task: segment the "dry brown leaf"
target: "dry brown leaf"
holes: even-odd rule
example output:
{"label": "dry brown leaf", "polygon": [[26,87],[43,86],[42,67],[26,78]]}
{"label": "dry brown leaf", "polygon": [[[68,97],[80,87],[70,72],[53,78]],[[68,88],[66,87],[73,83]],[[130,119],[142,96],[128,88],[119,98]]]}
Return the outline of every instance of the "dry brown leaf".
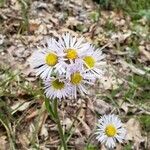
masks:
{"label": "dry brown leaf", "polygon": [[66,23],[67,28],[69,26],[75,26],[80,23],[82,22],[78,21],[75,17],[69,17]]}
{"label": "dry brown leaf", "polygon": [[146,51],[146,47],[144,46],[139,46],[140,53],[144,55],[146,57],[149,62],[150,60],[150,52],[148,51]]}
{"label": "dry brown leaf", "polygon": [[123,101],[125,100],[120,99],[122,100],[118,100],[118,104],[119,104],[121,109],[126,113],[124,114],[127,114],[129,109],[129,105],[130,106],[132,105],[126,102]]}
{"label": "dry brown leaf", "polygon": [[[80,132],[79,124],[76,120],[73,125],[72,130],[74,133],[74,135],[82,136],[82,134]],[[61,125],[65,126],[65,130],[67,130],[68,131],[72,125],[72,124],[74,120],[73,121],[69,118],[68,117],[63,120],[63,124]],[[57,129],[56,128],[56,130],[57,130]]]}
{"label": "dry brown leaf", "polygon": [[127,114],[129,109],[128,107],[128,103],[124,102],[121,106],[121,109],[124,110],[125,114]]}
{"label": "dry brown leaf", "polygon": [[85,120],[87,124],[88,124],[92,131],[93,128],[94,129],[96,122],[95,124],[96,120],[96,116],[95,115],[93,103],[90,98],[87,98],[86,101],[86,105],[85,116]]}
{"label": "dry brown leaf", "polygon": [[48,31],[47,32],[47,28],[46,24],[42,23],[44,24],[41,24],[39,25],[38,30],[35,31],[35,34],[41,34],[46,35]]}
{"label": "dry brown leaf", "polygon": [[144,70],[137,68],[131,64],[130,64],[125,61],[120,59],[119,61],[122,66],[126,68],[128,68],[128,67],[135,73],[139,75],[145,75],[146,74],[148,76],[150,76],[150,74],[147,74],[146,73]]}
{"label": "dry brown leaf", "polygon": [[84,139],[85,141],[84,137],[79,137],[81,138],[77,138],[74,143],[76,150],[83,150],[85,148],[85,144]]}
{"label": "dry brown leaf", "polygon": [[106,90],[111,89],[117,89],[123,82],[121,79],[117,78],[116,77],[113,72],[115,71],[109,68],[107,69],[109,69],[108,72],[109,75],[107,75],[107,74],[101,77],[99,81],[101,84],[100,83],[100,88],[102,88]]}
{"label": "dry brown leaf", "polygon": [[97,113],[103,115],[111,111],[112,108],[111,105],[110,105],[104,101],[99,99],[96,99],[94,103],[94,108]]}
{"label": "dry brown leaf", "polygon": [[107,149],[103,143],[101,146],[101,149],[99,150],[107,150]]}
{"label": "dry brown leaf", "polygon": [[81,123],[82,127],[81,125],[80,131],[81,130],[86,134],[84,135],[89,136],[91,134],[91,130],[87,123],[85,121],[85,109],[82,108],[80,111],[80,112],[77,118]]}
{"label": "dry brown leaf", "polygon": [[5,136],[1,136],[0,139],[0,150],[6,150],[7,148],[7,137]]}
{"label": "dry brown leaf", "polygon": [[0,35],[0,44],[1,46],[4,42],[4,40],[5,36],[1,34]]}
{"label": "dry brown leaf", "polygon": [[31,104],[31,100],[30,102],[19,101],[12,106],[11,107],[12,111],[13,110],[12,114],[13,114],[18,111],[23,111],[27,109],[30,105]]}
{"label": "dry brown leaf", "polygon": [[150,53],[150,44],[147,44],[146,47],[147,51],[149,51]]}
{"label": "dry brown leaf", "polygon": [[120,43],[127,39],[127,38],[131,36],[132,32],[131,34],[131,31],[126,32],[125,34],[121,32],[119,32],[117,33],[112,35],[112,37],[111,37],[113,41],[114,41],[118,40]]}
{"label": "dry brown leaf", "polygon": [[120,144],[116,144],[116,150],[124,150],[123,146]]}
{"label": "dry brown leaf", "polygon": [[31,139],[34,133],[35,133],[36,129],[35,125],[32,123],[29,125],[29,130],[30,132],[28,134],[29,139],[31,136]]}
{"label": "dry brown leaf", "polygon": [[38,115],[38,110],[37,110],[32,109],[28,111],[29,113],[30,114],[26,116],[25,120],[29,121],[30,120],[36,116]]}
{"label": "dry brown leaf", "polygon": [[48,134],[48,129],[45,125],[44,123],[41,128],[40,135],[43,140],[44,138],[44,142],[47,138],[48,140],[49,132]]}
{"label": "dry brown leaf", "polygon": [[39,24],[35,23],[30,23],[29,26],[29,32],[31,32],[31,33],[36,31],[37,29],[38,31]]}
{"label": "dry brown leaf", "polygon": [[20,143],[21,143],[23,148],[27,149],[30,143],[30,141],[26,135],[26,133],[22,133],[18,135],[20,137],[18,138]]}
{"label": "dry brown leaf", "polygon": [[18,11],[21,9],[21,5],[20,5],[18,0],[11,0],[11,8],[12,6],[13,10]]}
{"label": "dry brown leaf", "polygon": [[141,133],[141,129],[140,124],[138,120],[134,118],[130,118],[132,119],[129,119],[125,126],[126,130],[127,130],[126,139],[128,141],[133,141],[136,148],[138,148],[140,144],[140,143],[144,142],[144,137],[142,137]]}
{"label": "dry brown leaf", "polygon": [[69,130],[72,124],[72,122],[70,118],[65,118],[63,121],[63,126],[65,126],[65,129],[68,130]]}
{"label": "dry brown leaf", "polygon": [[[46,105],[42,106],[42,110],[39,110],[42,112],[39,112],[39,116],[40,116],[38,124],[39,128],[39,132],[41,132],[42,127],[44,131],[45,129],[45,133],[47,129],[45,127],[45,123],[47,119],[48,115],[47,111],[45,111],[45,107],[44,106]],[[47,138],[47,137],[48,136],[44,137]],[[47,132],[48,132],[48,131],[47,130]]]}
{"label": "dry brown leaf", "polygon": [[48,7],[47,3],[46,3],[39,1],[35,1],[31,3],[31,9],[35,11],[35,10],[39,10],[39,11],[43,9],[48,11]]}

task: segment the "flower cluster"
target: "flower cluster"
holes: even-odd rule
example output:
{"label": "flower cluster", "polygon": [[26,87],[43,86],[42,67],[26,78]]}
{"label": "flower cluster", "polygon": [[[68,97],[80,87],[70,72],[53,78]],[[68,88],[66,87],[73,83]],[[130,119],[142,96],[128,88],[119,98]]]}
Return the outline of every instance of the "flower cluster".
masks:
{"label": "flower cluster", "polygon": [[39,75],[44,81],[45,89],[45,93],[48,98],[52,99],[56,98],[61,99],[67,97],[71,97],[69,96],[76,98],[77,96],[77,92],[79,91],[82,93],[87,93],[85,86],[88,84],[93,84],[96,78],[100,76],[102,73],[102,69],[99,69],[98,65],[104,57],[104,55],[102,55],[101,49],[95,49],[95,47],[89,43],[85,42],[85,38],[78,38],[68,33],[62,34],[64,35],[59,36],[58,40],[53,39],[55,38],[50,38],[46,40],[46,44],[44,44],[42,48],[39,48],[39,50],[33,53],[32,57],[30,62],[32,67],[35,69],[36,75]]}
{"label": "flower cluster", "polygon": [[96,133],[97,135],[97,140],[100,141],[100,142],[105,144],[106,146],[107,147],[111,149],[115,147],[115,143],[117,142],[122,143],[124,138],[125,138],[126,131],[125,130],[123,127],[123,125],[121,121],[118,117],[119,116],[117,116],[113,114],[108,114],[110,115],[105,115],[101,117],[98,121],[98,125],[97,126],[98,128]]}
{"label": "flower cluster", "polygon": [[[99,65],[104,57],[102,54],[101,49],[97,49],[92,45],[84,40],[84,38],[77,38],[76,36],[72,36],[68,33],[65,33],[56,40],[53,38],[48,38],[42,48],[39,48],[39,50],[34,52],[32,56],[30,61],[31,65],[35,70],[37,76],[39,76],[43,79],[46,97],[53,99],[57,98],[60,99],[70,97],[76,98],[78,90],[81,94],[87,93],[86,86],[94,84],[96,78],[100,77],[103,72]],[[125,131],[122,124],[120,120],[117,116],[113,115],[103,115],[98,121],[97,129],[96,133],[98,141],[105,144],[109,149],[114,148],[117,141],[121,143],[125,136]]]}

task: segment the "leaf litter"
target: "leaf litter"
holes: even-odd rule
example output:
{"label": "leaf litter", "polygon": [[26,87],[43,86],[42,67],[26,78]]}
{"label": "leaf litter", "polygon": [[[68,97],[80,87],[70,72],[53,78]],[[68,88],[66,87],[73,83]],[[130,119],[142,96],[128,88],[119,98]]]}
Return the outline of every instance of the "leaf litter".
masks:
{"label": "leaf litter", "polygon": [[[11,110],[10,113],[15,120],[9,120],[15,130],[14,133],[16,137],[15,145],[17,146],[16,149],[33,149],[34,146],[44,150],[49,149],[57,149],[59,142],[56,126],[54,123],[45,111],[41,110],[43,100],[43,96],[38,94],[37,83],[33,70],[29,68],[28,60],[34,49],[41,44],[43,39],[47,36],[53,36],[57,38],[59,34],[68,31],[75,35],[82,34],[90,42],[92,42],[99,47],[106,46],[103,50],[106,56],[106,61],[105,65],[107,68],[105,76],[98,80],[96,86],[90,89],[90,96],[86,96],[78,95],[78,102],[71,100],[65,100],[59,111],[64,129],[65,131],[69,131],[71,127],[72,135],[68,143],[71,149],[83,150],[86,146],[88,138],[92,133],[96,126],[97,117],[114,111],[124,119],[125,125],[128,132],[126,140],[126,144],[132,142],[132,149],[149,149],[149,140],[146,140],[146,134],[136,117],[140,114],[149,114],[149,110],[143,107],[135,101],[131,101],[128,77],[135,74],[149,78],[149,71],[144,68],[149,68],[148,61],[149,63],[150,46],[146,37],[148,37],[148,33],[146,27],[144,29],[142,20],[138,24],[139,28],[134,28],[135,24],[131,19],[129,15],[125,17],[122,11],[119,13],[115,11],[101,11],[99,15],[99,6],[91,0],[85,1],[76,0],[62,1],[51,0],[51,2],[47,1],[34,1],[30,2],[30,8],[28,13],[29,17],[29,30],[19,35],[21,24],[24,19],[22,15],[22,11],[20,5],[17,0],[10,0],[10,3],[7,1],[1,9],[0,16],[1,23],[0,26],[0,78],[5,81],[6,87],[0,87],[0,91],[6,91],[0,98],[2,102],[6,103]],[[0,141],[2,150],[10,149],[7,135],[2,125],[0,127]],[[19,73],[20,78],[11,81],[12,73],[17,70]],[[21,83],[28,82],[32,87],[33,92],[26,90],[27,88]],[[94,144],[100,149],[106,149],[98,143],[91,141]],[[24,91],[26,96],[21,99],[18,93]],[[124,145],[118,145],[117,150],[122,149]],[[3,74],[6,74],[8,78],[4,79]],[[0,106],[0,110],[4,110],[4,106]],[[145,105],[150,106],[146,100]],[[11,67],[11,72],[7,71]],[[37,101],[33,102],[33,98]],[[75,119],[73,127],[72,124]]]}

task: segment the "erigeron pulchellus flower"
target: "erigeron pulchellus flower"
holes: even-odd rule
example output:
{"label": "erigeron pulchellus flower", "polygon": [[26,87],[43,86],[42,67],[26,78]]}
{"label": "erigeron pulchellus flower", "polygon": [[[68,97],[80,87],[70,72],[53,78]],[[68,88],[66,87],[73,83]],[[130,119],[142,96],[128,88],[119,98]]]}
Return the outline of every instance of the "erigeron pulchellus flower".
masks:
{"label": "erigeron pulchellus flower", "polygon": [[[93,74],[100,75],[103,71],[97,67],[103,58],[102,53],[101,55],[101,50],[95,50],[95,48],[90,44],[84,41],[84,38],[78,38],[68,33],[66,33],[59,37],[57,41],[53,38],[51,38],[47,39],[46,44],[32,55],[30,63],[33,68],[35,69],[36,75],[39,75],[44,81],[46,88],[46,93],[47,97],[53,98],[55,97],[60,98],[71,95],[71,96],[76,98],[77,96],[77,91],[80,91],[83,95],[83,93],[87,93],[85,86],[93,84],[97,76]],[[65,77],[66,80],[62,80],[65,81],[66,86],[62,87],[62,89],[58,89],[54,86],[55,84],[50,85],[52,77],[57,77],[55,78],[61,79]],[[57,81],[63,81],[61,80],[57,80],[53,83],[60,83]],[[65,95],[64,93],[60,94],[60,91],[65,92]],[[65,90],[69,90],[70,94]],[[56,92],[51,92],[51,91],[55,91]]]}
{"label": "erigeron pulchellus flower", "polygon": [[56,77],[52,77],[48,80],[45,80],[44,83],[45,87],[44,85],[46,97],[52,99],[58,98],[59,99],[63,99],[61,98],[66,99],[64,98],[69,97],[72,90],[70,84],[65,80],[67,79],[62,78],[64,79],[60,79]]}
{"label": "erigeron pulchellus flower", "polygon": [[92,71],[96,76],[102,75],[103,73],[103,72],[99,65],[101,65],[103,63],[102,60],[104,58],[104,54],[103,56],[102,53],[101,49],[95,49],[95,47],[91,45],[87,51],[85,51],[83,56],[82,60],[85,66],[85,69]]}
{"label": "erigeron pulchellus flower", "polygon": [[117,116],[113,114],[108,114],[110,115],[105,115],[101,117],[98,121],[97,130],[96,135],[97,133],[97,140],[106,145],[106,147],[110,148],[114,148],[116,143],[117,142],[118,142],[122,143],[125,137],[125,132],[126,134],[124,127],[123,129],[123,125],[121,121]]}
{"label": "erigeron pulchellus flower", "polygon": [[39,50],[35,51],[31,57],[30,62],[31,66],[35,69],[36,75],[41,75],[39,76],[43,79],[48,79],[50,78],[52,73],[55,72],[55,73],[58,72],[61,74],[65,72],[64,65],[64,61],[63,57],[64,55],[63,51],[60,50],[57,45],[57,41],[55,39],[51,38],[49,39],[47,39],[47,46],[45,45],[43,45],[43,48],[39,48]]}
{"label": "erigeron pulchellus flower", "polygon": [[87,95],[86,87],[85,89],[86,84],[88,84],[92,85],[94,83],[95,79],[95,77],[89,72],[85,72],[83,69],[83,67],[80,61],[78,63],[78,61],[73,64],[70,64],[67,69],[66,76],[67,80],[68,78],[72,87],[72,91],[71,93],[72,97],[75,97],[76,99],[77,95],[77,94],[78,89],[81,93],[82,94],[86,93]]}
{"label": "erigeron pulchellus flower", "polygon": [[58,44],[59,48],[64,51],[65,55],[66,63],[73,62],[77,59],[80,59],[82,55],[82,52],[88,49],[90,45],[89,43],[86,43],[82,37],[78,38],[75,36],[70,35],[72,34],[67,33],[63,34],[63,35],[59,37]]}

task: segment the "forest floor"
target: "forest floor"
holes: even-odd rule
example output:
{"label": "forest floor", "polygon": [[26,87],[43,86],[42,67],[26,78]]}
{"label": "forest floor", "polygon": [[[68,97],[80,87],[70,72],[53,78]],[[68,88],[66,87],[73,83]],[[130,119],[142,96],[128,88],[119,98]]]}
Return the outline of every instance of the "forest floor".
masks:
{"label": "forest floor", "polygon": [[[96,141],[95,138],[90,138],[95,128],[97,120],[101,115],[112,113],[119,115],[127,131],[126,141],[121,145],[117,145],[116,150],[146,150],[150,149],[150,70],[149,66],[150,62],[150,10],[140,4],[141,8],[138,7],[135,14],[131,14],[132,10],[129,5],[125,6],[128,10],[118,9],[118,7],[114,8],[114,4],[104,2],[100,4],[95,1],[89,0],[70,0],[66,1],[48,0],[41,0],[37,1],[33,0],[1,0],[0,3],[0,150],[33,150],[37,149],[44,150],[56,150],[60,144],[60,141],[56,125],[51,119],[45,109],[44,101],[44,97],[41,80],[35,76],[34,72],[30,67],[28,61],[31,55],[36,48],[42,44],[43,39],[49,36],[57,37],[64,32],[69,32],[73,35],[79,36],[83,36],[90,42],[101,48],[104,46],[103,53],[105,54],[106,70],[105,76],[98,80],[92,88],[89,88],[90,95],[83,96],[78,94],[78,100],[64,100],[59,105],[59,111],[64,129],[67,134],[71,135],[68,144],[69,149],[74,150],[96,150],[100,149],[105,150],[105,147]],[[72,131],[69,130],[73,122],[74,126]],[[150,8],[150,3],[145,1],[146,5]]]}

